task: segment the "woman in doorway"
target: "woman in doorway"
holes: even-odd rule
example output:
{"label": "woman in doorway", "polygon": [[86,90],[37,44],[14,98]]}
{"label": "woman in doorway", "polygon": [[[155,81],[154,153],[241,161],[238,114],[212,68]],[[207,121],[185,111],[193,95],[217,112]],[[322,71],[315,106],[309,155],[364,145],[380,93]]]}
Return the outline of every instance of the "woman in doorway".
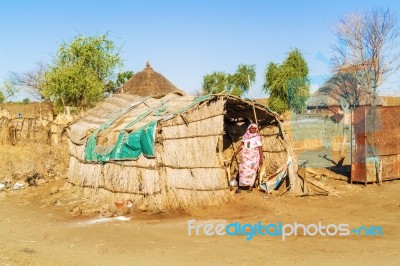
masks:
{"label": "woman in doorway", "polygon": [[251,193],[257,176],[258,169],[263,163],[263,157],[261,136],[258,132],[258,128],[257,124],[253,123],[248,126],[248,127],[243,137],[241,146],[239,148],[234,154],[234,158],[242,150],[241,161],[239,165],[239,188],[236,193],[240,193],[241,191],[240,187],[248,187],[247,193]]}

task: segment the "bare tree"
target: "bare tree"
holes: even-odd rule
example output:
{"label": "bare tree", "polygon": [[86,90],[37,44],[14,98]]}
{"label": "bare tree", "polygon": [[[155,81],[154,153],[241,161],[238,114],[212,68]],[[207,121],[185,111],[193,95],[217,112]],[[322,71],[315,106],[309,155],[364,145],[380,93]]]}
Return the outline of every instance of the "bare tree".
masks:
{"label": "bare tree", "polygon": [[4,87],[14,94],[20,90],[24,90],[31,94],[33,97],[46,103],[53,114],[54,117],[55,113],[51,99],[43,97],[42,91],[44,82],[45,74],[48,70],[48,66],[42,62],[37,62],[35,67],[32,70],[21,73],[14,72],[10,72],[9,76],[4,83]]}
{"label": "bare tree", "polygon": [[37,62],[35,68],[29,71],[22,73],[10,72],[9,76],[6,82],[12,86],[26,90],[34,97],[39,100],[44,100],[41,92],[43,87],[44,77],[47,70],[47,66],[41,62]]}
{"label": "bare tree", "polygon": [[335,74],[342,73],[353,73],[360,85],[371,94],[372,105],[376,105],[377,101],[378,89],[384,80],[394,73],[400,68],[399,37],[399,28],[397,15],[389,9],[384,9],[373,8],[363,13],[351,13],[340,18],[334,28],[334,32],[338,40],[338,44],[333,47],[334,54],[332,60],[334,65],[333,69]]}

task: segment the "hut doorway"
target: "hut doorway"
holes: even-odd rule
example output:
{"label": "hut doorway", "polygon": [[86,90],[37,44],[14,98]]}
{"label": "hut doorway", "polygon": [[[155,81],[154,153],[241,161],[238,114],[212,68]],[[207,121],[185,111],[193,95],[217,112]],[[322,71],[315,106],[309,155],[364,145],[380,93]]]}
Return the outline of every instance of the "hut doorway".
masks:
{"label": "hut doorway", "polygon": [[228,98],[225,103],[224,130],[223,148],[225,160],[232,160],[228,170],[230,178],[238,180],[239,165],[240,161],[240,156],[233,157],[235,152],[240,146],[242,141],[242,137],[245,133],[247,128],[250,123],[257,123],[259,126],[259,132],[261,136],[263,145],[264,167],[265,174],[272,174],[286,162],[286,150],[281,136],[278,122],[275,117],[276,116],[271,115],[270,111],[263,106],[258,106],[255,111],[257,119],[255,118],[253,106],[247,102],[234,98]]}

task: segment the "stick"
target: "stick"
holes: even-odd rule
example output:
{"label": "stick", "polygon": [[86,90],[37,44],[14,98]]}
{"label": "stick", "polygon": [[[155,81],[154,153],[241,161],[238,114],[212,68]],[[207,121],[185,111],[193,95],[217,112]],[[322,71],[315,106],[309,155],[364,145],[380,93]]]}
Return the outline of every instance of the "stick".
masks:
{"label": "stick", "polygon": [[257,131],[258,129],[258,122],[256,114],[254,102],[254,98],[253,96],[251,83],[249,74],[248,77],[249,87],[249,91],[251,95],[251,97],[253,109],[255,120],[256,125],[257,123]]}

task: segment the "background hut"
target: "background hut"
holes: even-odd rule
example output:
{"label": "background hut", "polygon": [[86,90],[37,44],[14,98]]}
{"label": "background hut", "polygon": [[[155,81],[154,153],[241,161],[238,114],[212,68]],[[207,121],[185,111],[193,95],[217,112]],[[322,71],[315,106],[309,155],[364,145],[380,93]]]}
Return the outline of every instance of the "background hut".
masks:
{"label": "background hut", "polygon": [[171,92],[175,93],[179,95],[186,95],[186,93],[179,89],[161,74],[157,72],[152,69],[148,61],[144,70],[133,75],[121,88],[117,93],[121,93],[133,95],[144,96],[151,96],[155,98],[159,98],[166,95]]}
{"label": "background hut", "polygon": [[[347,105],[351,108],[355,108],[361,106],[370,106],[372,102],[372,95],[361,85],[357,81],[354,77],[355,74],[347,73],[345,74],[337,74],[330,78],[324,85],[311,95],[309,99],[306,102],[308,112],[315,113],[337,114],[341,108],[341,104]],[[385,100],[378,96],[377,105],[386,105]]]}

